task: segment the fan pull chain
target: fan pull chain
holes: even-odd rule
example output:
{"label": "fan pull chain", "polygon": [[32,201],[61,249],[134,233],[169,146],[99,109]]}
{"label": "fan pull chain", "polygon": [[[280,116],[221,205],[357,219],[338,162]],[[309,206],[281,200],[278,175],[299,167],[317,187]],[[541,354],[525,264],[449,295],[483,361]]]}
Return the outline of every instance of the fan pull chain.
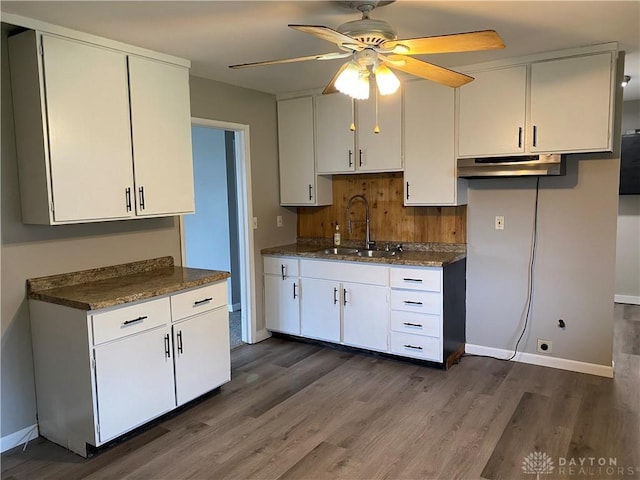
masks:
{"label": "fan pull chain", "polygon": [[377,86],[376,84],[375,93],[375,125],[373,130],[374,134],[379,134],[380,132],[380,128],[378,122],[378,91]]}
{"label": "fan pull chain", "polygon": [[356,130],[355,119],[355,100],[356,99],[352,98],[351,113],[351,118],[350,131],[352,131],[352,132]]}

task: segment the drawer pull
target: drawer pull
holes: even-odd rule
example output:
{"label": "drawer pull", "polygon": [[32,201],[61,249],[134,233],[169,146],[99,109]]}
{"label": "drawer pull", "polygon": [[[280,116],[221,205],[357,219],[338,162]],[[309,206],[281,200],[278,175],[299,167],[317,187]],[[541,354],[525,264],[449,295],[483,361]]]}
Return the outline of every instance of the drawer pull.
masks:
{"label": "drawer pull", "polygon": [[403,322],[403,325],[408,326],[414,327],[418,327],[422,328],[424,326],[421,324],[419,324],[407,322]]}
{"label": "drawer pull", "polygon": [[140,322],[148,318],[148,316],[142,316],[135,319],[128,320],[123,322],[122,325],[125,326],[130,325],[135,323]]}
{"label": "drawer pull", "polygon": [[297,286],[294,282],[293,285],[293,299],[296,299],[298,295],[297,292]]}
{"label": "drawer pull", "polygon": [[404,303],[410,305],[423,305],[423,303],[418,301],[415,301],[405,300]]}
{"label": "drawer pull", "polygon": [[411,344],[405,344],[404,347],[409,349],[418,350],[423,350],[423,348],[419,346],[409,345]]}
{"label": "drawer pull", "polygon": [[281,264],[281,270],[282,280],[285,280],[286,274],[286,268],[284,264]]}
{"label": "drawer pull", "polygon": [[207,297],[209,298],[201,299],[203,300],[194,301],[194,306],[200,305],[211,301],[214,299],[211,297]]}
{"label": "drawer pull", "polygon": [[415,282],[420,283],[424,280],[420,279],[408,278],[403,278],[403,281],[410,282]]}
{"label": "drawer pull", "polygon": [[347,290],[345,289],[343,289],[343,305],[346,306],[347,304]]}
{"label": "drawer pull", "polygon": [[333,297],[333,301],[334,305],[337,304],[337,294],[338,290],[335,286],[334,288]]}
{"label": "drawer pull", "polygon": [[164,337],[165,349],[165,354],[167,358],[170,358],[171,357],[170,350],[170,338],[169,334],[166,334]]}
{"label": "drawer pull", "polygon": [[178,352],[182,354],[183,352],[182,333],[182,331],[179,331],[177,335],[178,345]]}

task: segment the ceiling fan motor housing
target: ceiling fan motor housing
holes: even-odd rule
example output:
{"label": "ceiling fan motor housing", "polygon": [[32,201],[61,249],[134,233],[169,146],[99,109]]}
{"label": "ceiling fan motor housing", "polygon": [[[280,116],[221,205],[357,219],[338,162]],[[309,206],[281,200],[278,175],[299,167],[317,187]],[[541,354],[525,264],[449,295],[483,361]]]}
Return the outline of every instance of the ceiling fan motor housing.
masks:
{"label": "ceiling fan motor housing", "polygon": [[384,21],[367,18],[346,22],[338,27],[337,31],[356,39],[363,43],[372,46],[379,46],[385,41],[397,39],[397,34],[394,28],[388,23]]}

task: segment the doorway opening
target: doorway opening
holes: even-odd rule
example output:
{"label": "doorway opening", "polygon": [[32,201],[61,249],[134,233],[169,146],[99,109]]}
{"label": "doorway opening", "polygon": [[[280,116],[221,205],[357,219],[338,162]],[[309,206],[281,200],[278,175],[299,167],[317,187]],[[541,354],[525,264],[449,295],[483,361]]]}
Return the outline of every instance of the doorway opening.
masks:
{"label": "doorway opening", "polygon": [[249,126],[196,118],[192,118],[192,137],[194,168],[196,213],[181,217],[181,234],[182,264],[187,267],[231,271],[231,276],[228,281],[229,293],[229,324],[232,349],[244,343],[254,343],[256,339],[253,231],[251,227],[252,210],[251,199],[251,175],[249,151]]}

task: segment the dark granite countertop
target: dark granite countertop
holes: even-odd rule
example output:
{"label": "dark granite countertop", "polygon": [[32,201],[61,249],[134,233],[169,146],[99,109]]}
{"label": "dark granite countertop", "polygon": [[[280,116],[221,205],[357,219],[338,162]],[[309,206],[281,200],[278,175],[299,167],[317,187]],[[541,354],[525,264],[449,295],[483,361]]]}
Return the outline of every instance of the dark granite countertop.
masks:
{"label": "dark granite countertop", "polygon": [[[415,244],[404,244],[402,252],[390,257],[375,258],[361,257],[349,254],[343,255],[325,254],[323,250],[332,246],[329,242],[315,241],[309,241],[305,240],[296,242],[298,243],[262,249],[262,255],[281,256],[297,256],[295,257],[329,260],[361,262],[394,265],[430,267],[442,267],[460,260],[466,258],[466,244],[443,244],[437,243]],[[387,242],[393,245],[395,242]],[[354,245],[342,245],[348,247]]]}
{"label": "dark granite countertop", "polygon": [[27,279],[27,295],[29,299],[39,300],[85,310],[95,310],[177,292],[226,279],[230,276],[229,272],[181,267],[174,266],[172,257],[162,257],[160,258],[101,268],[37,278]]}

